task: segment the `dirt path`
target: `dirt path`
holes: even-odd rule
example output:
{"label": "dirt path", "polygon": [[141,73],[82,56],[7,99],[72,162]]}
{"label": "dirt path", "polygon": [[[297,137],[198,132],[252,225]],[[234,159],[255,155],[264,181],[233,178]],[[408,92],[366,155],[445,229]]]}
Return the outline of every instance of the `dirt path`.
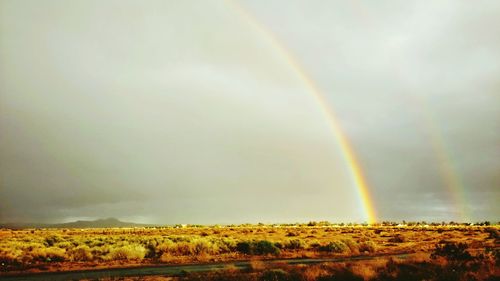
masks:
{"label": "dirt path", "polygon": [[[176,276],[192,272],[204,272],[218,270],[223,270],[229,267],[237,269],[249,269],[251,266],[251,261],[229,262],[206,264],[170,265],[156,265],[127,268],[119,268],[75,271],[55,272],[49,272],[25,274],[7,275],[0,275],[0,280],[31,281],[52,280],[56,281],[63,280],[76,280],[89,279],[112,278],[140,276]],[[405,253],[399,253],[397,254],[387,254],[372,256],[362,256],[335,258],[307,259],[284,259],[262,260],[262,262],[271,268],[284,263],[292,265],[303,264],[315,264],[327,262],[343,262],[369,260],[392,257],[405,258],[413,254]]]}

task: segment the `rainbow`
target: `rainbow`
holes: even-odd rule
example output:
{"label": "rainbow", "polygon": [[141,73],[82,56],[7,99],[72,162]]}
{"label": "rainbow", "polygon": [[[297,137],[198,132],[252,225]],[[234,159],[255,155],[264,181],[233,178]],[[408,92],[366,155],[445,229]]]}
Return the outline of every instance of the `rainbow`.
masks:
{"label": "rainbow", "polygon": [[339,147],[348,166],[362,206],[365,219],[368,224],[376,223],[377,217],[373,202],[368,185],[366,181],[361,167],[346,135],[343,131],[333,110],[328,104],[325,96],[315,82],[306,72],[292,53],[284,47],[277,37],[244,9],[232,1],[225,1],[245,19],[247,23],[260,33],[265,35],[265,37],[294,71],[317,103],[322,113],[328,122],[329,128],[338,142]]}
{"label": "rainbow", "polygon": [[[408,102],[418,110],[421,118],[421,125],[428,137],[431,148],[436,158],[437,165],[442,178],[443,183],[452,205],[454,206],[455,211],[458,215],[457,219],[466,222],[470,221],[468,206],[466,202],[466,195],[465,188],[453,164],[451,153],[448,151],[445,140],[441,131],[436,124],[438,124],[432,113],[428,109],[428,103],[422,98],[414,94],[410,93]],[[371,15],[369,11],[361,1],[349,1],[353,8],[354,14],[359,15],[360,21],[366,22],[367,28],[375,28],[376,24],[376,20]],[[399,75],[401,81],[412,82],[406,80],[401,75],[405,71],[397,64],[393,64],[396,69],[395,73]],[[418,85],[411,85],[413,90]]]}
{"label": "rainbow", "polygon": [[423,119],[422,125],[426,132],[429,138],[431,147],[434,153],[444,186],[451,202],[455,206],[455,211],[458,215],[458,219],[462,222],[469,222],[470,218],[467,206],[464,186],[459,176],[454,167],[453,162],[445,144],[445,141],[439,129],[436,125],[437,123],[434,117],[424,104],[424,100],[418,96],[412,95],[413,104],[417,104],[421,118]]}

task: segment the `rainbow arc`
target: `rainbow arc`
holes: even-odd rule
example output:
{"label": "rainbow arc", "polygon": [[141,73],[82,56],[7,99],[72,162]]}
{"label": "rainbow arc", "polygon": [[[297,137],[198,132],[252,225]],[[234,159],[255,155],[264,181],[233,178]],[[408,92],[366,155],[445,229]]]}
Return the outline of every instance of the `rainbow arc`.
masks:
{"label": "rainbow arc", "polygon": [[372,224],[376,222],[377,218],[375,209],[368,185],[363,174],[363,172],[350,143],[347,136],[343,131],[333,110],[329,105],[324,94],[300,64],[293,54],[284,46],[272,32],[267,29],[258,21],[244,9],[233,2],[227,1],[246,21],[249,24],[257,31],[263,35],[293,70],[302,82],[308,91],[313,97],[327,121],[331,132],[337,140],[341,152],[348,166],[362,206],[366,222]]}

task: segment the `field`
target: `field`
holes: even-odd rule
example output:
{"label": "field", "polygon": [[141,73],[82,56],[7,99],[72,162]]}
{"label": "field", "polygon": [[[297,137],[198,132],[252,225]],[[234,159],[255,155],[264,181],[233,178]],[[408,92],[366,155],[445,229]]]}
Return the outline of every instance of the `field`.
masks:
{"label": "field", "polygon": [[[223,279],[254,280],[339,280],[324,277],[351,274],[353,279],[340,280],[394,280],[389,278],[405,274],[406,270],[422,272],[429,271],[430,277],[414,280],[447,280],[437,278],[448,270],[463,280],[499,280],[487,278],[499,278],[499,226],[430,226],[426,225],[402,226],[368,226],[354,225],[348,226],[311,224],[306,225],[251,225],[229,226],[186,226],[151,228],[77,229],[46,229],[0,230],[0,250],[1,276],[12,276],[19,274],[75,270],[90,270],[115,267],[141,267],[151,265],[158,265],[227,263],[227,271],[207,273],[191,273],[184,276],[170,277],[185,280],[219,280]],[[329,259],[333,258],[354,258],[343,262],[314,264],[306,266],[283,263],[270,267],[266,261],[296,259]],[[243,270],[230,266],[234,261],[251,261],[248,269]]]}

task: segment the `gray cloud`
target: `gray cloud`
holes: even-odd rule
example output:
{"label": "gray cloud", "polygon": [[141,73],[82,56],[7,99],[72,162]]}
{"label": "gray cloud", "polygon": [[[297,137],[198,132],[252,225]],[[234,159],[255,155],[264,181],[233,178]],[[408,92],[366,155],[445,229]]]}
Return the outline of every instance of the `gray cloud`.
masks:
{"label": "gray cloud", "polygon": [[[351,221],[363,220],[360,204],[341,153],[314,99],[265,33],[252,27],[232,6],[222,1],[169,3],[161,1],[135,2],[66,1],[23,2],[3,0],[0,5],[0,220],[53,221],[110,216],[158,223],[201,222],[290,221],[321,219]],[[459,213],[444,185],[432,137],[442,138],[448,157],[463,184],[471,219],[497,219],[500,212],[498,205],[499,130],[500,44],[496,15],[500,6],[491,0],[477,6],[464,1],[355,3],[328,1],[245,1],[240,4],[287,47],[321,88],[353,144],[369,182],[381,219],[457,220]]]}

